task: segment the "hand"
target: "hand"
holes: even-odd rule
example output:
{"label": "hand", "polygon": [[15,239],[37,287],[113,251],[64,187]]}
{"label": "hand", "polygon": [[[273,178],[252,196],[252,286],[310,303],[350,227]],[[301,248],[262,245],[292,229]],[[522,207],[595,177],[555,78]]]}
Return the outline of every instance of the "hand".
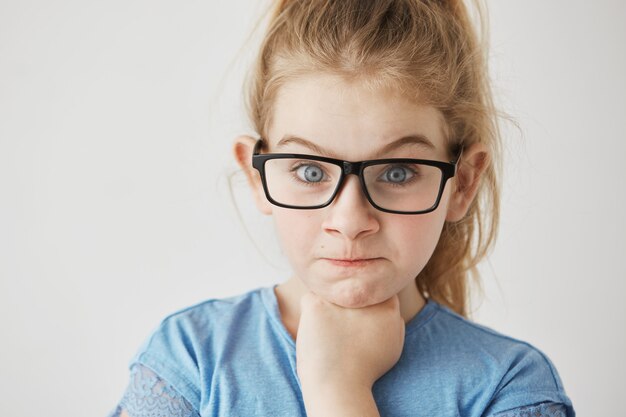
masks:
{"label": "hand", "polygon": [[382,303],[362,308],[351,309],[342,307],[326,301],[309,291],[301,300],[301,315],[296,340],[297,372],[304,390],[331,384],[336,386],[366,388],[371,389],[375,381],[395,365],[399,359],[402,351],[405,333],[405,323],[400,313],[398,296],[395,295]]}

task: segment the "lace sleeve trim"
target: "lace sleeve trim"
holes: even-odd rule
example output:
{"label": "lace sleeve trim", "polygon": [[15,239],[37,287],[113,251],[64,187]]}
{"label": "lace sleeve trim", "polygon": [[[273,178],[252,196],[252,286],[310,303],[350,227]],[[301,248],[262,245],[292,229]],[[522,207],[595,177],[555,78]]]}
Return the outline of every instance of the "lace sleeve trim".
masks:
{"label": "lace sleeve trim", "polygon": [[567,417],[567,413],[565,405],[561,403],[547,402],[538,404],[516,408],[492,415],[489,417]]}
{"label": "lace sleeve trim", "polygon": [[131,367],[130,381],[128,386],[119,405],[118,409],[124,409],[130,417],[199,417],[198,413],[189,402],[170,385],[162,379],[150,369],[140,364],[136,364]]}

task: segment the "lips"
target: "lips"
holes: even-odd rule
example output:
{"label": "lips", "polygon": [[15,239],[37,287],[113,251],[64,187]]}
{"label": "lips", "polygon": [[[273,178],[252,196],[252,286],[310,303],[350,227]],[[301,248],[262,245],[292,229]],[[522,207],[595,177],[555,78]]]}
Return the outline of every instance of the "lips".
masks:
{"label": "lips", "polygon": [[323,258],[327,261],[332,265],[346,267],[360,267],[370,265],[377,262],[383,258],[361,258],[343,259]]}

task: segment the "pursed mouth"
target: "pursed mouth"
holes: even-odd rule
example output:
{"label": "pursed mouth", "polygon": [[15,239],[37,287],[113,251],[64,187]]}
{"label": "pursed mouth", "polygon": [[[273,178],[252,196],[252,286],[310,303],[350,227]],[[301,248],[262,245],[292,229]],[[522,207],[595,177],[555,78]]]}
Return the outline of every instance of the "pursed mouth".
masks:
{"label": "pursed mouth", "polygon": [[345,259],[323,258],[325,260],[334,265],[339,266],[363,266],[371,264],[382,259],[383,258],[363,258]]}

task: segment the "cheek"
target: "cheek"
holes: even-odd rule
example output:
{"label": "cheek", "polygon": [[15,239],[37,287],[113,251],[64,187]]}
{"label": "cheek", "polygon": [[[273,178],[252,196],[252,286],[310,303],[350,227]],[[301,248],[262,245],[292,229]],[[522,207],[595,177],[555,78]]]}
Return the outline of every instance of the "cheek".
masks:
{"label": "cheek", "polygon": [[286,256],[293,262],[297,263],[297,259],[310,252],[312,246],[315,242],[320,228],[320,221],[312,210],[296,210],[277,208],[273,212],[273,219],[282,249]]}
{"label": "cheek", "polygon": [[394,248],[400,262],[411,269],[421,270],[429,260],[439,240],[445,219],[445,212],[438,210],[427,214],[412,216],[404,216],[393,223],[393,228],[390,232],[390,241],[393,242]]}

